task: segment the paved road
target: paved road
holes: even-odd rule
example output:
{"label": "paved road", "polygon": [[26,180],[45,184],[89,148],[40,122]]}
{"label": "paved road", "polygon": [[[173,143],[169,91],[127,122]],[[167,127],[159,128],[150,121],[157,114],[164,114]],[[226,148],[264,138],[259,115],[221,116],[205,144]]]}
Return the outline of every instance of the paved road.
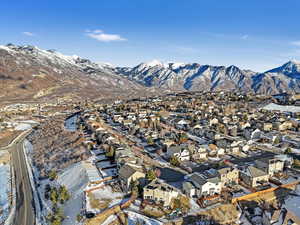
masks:
{"label": "paved road", "polygon": [[23,151],[23,144],[24,138],[19,138],[11,148],[12,160],[14,167],[15,172],[16,190],[16,212],[14,221],[13,225],[35,225],[35,218],[34,203],[33,199],[32,190],[26,165],[25,157]]}

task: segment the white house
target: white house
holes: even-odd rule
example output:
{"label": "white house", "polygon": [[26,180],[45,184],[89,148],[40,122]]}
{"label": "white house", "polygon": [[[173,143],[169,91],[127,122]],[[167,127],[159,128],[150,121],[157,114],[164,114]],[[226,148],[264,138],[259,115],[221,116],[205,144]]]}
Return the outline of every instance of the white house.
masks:
{"label": "white house", "polygon": [[183,190],[184,194],[185,194],[192,198],[198,198],[203,196],[207,196],[221,193],[222,184],[220,178],[217,176],[211,177],[209,178],[203,174],[197,173],[193,173],[189,178],[187,181],[183,182]]}
{"label": "white house", "polygon": [[190,153],[187,147],[181,146],[170,146],[172,147],[168,148],[167,153],[168,158],[174,157],[174,156],[180,160],[181,161],[190,160]]}

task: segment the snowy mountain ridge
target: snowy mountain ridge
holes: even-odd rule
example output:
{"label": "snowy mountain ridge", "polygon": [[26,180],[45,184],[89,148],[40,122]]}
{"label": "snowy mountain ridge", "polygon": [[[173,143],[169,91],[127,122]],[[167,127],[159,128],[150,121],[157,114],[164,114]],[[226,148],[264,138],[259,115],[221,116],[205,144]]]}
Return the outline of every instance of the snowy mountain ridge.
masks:
{"label": "snowy mountain ridge", "polygon": [[[133,67],[115,67],[111,64],[102,62],[96,63],[88,59],[82,58],[76,55],[70,56],[65,55],[54,50],[43,50],[37,47],[28,45],[20,46],[9,44],[5,46],[0,46],[0,56],[3,60],[0,69],[2,68],[2,74],[0,78],[4,79],[8,82],[17,84],[21,87],[28,87],[27,89],[23,88],[23,92],[33,85],[35,90],[39,90],[39,86],[29,83],[35,81],[42,85],[42,79],[46,79],[53,84],[59,80],[64,80],[64,83],[59,84],[61,89],[65,83],[71,84],[75,82],[74,77],[78,78],[77,83],[81,86],[88,88],[88,86],[104,87],[109,91],[111,87],[130,92],[130,87],[139,90],[143,89],[142,85],[148,87],[151,92],[159,90],[162,94],[165,91],[220,91],[218,90],[250,92],[260,94],[274,94],[284,92],[300,92],[300,62],[294,61],[289,61],[281,66],[262,73],[258,73],[250,70],[244,70],[234,65],[228,66],[217,66],[195,63],[167,62],[162,62],[158,60],[153,60],[149,62],[145,62]],[[19,75],[23,75],[28,74],[23,79]],[[12,76],[13,79],[6,79]]]}
{"label": "snowy mountain ridge", "polygon": [[261,94],[272,94],[284,92],[300,92],[300,63],[296,61],[290,61],[281,66],[262,73],[258,73],[250,70],[243,70],[236,66],[232,65],[227,67],[223,66],[202,65],[197,63],[163,63],[155,60],[149,63],[142,63],[132,68],[126,67],[117,67],[113,70],[119,74],[127,77],[131,80],[136,81],[148,87],[156,87],[174,90],[189,90],[196,91],[203,90],[207,91],[222,90],[235,90],[247,92],[251,92]]}

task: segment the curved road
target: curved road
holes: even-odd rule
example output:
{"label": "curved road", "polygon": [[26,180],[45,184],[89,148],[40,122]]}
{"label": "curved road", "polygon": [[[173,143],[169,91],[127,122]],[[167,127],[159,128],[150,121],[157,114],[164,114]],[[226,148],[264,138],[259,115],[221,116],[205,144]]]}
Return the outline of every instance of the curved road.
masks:
{"label": "curved road", "polygon": [[29,177],[26,164],[23,147],[23,143],[25,136],[23,136],[17,139],[11,148],[12,160],[15,172],[16,196],[16,211],[14,220],[13,225],[35,225],[35,215],[33,195]]}

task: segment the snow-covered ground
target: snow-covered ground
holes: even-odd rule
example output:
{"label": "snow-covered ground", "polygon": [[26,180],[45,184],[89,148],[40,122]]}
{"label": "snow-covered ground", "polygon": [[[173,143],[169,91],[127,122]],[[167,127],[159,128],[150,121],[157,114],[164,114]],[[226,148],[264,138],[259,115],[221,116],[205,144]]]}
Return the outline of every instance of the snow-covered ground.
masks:
{"label": "snow-covered ground", "polygon": [[135,212],[130,211],[126,211],[126,212],[128,215],[128,225],[142,224],[149,225],[162,225],[163,223],[159,221],[145,216],[137,213]]}
{"label": "snow-covered ground", "polygon": [[103,178],[114,176],[118,175],[117,174],[117,169],[113,168],[111,169],[104,169],[100,170],[101,175],[102,173]]}
{"label": "snow-covered ground", "polygon": [[[91,192],[93,195],[95,199],[109,201],[109,203],[108,208],[114,206],[123,202],[127,200],[128,199],[124,199],[124,193],[117,192],[113,192],[112,188],[109,186],[104,186],[100,189],[98,189]],[[102,210],[93,208],[92,209],[89,198],[87,196],[86,201],[86,210],[89,212],[98,213]]]}
{"label": "snow-covered ground", "polygon": [[32,127],[30,124],[20,123],[22,124],[18,124],[15,128],[15,130],[21,131],[28,130]]}
{"label": "snow-covered ground", "polygon": [[[163,223],[159,221],[148,217],[132,211],[126,210],[127,211],[123,211],[128,215],[128,225],[134,225],[138,224],[149,225],[162,225]],[[104,225],[108,225],[114,221],[118,219],[116,215],[111,215],[101,224]]]}
{"label": "snow-covered ground", "polygon": [[300,107],[296,106],[283,105],[273,104],[275,103],[271,103],[262,108],[268,110],[278,110],[282,112],[300,112]]}
{"label": "snow-covered ground", "polygon": [[9,179],[10,173],[10,169],[9,165],[6,165],[0,164],[0,225],[5,220],[8,215],[9,211],[9,205],[8,194],[10,190],[10,186],[8,181]]}
{"label": "snow-covered ground", "polygon": [[85,168],[83,168],[81,163],[77,163],[67,168],[63,173],[59,174],[57,181],[60,185],[65,185],[70,193],[71,193],[71,199],[65,203],[64,207],[64,211],[65,215],[67,218],[63,221],[63,225],[70,225],[81,224],[76,221],[76,216],[80,213],[83,208],[84,210],[84,190],[86,187],[88,183],[88,179]]}
{"label": "snow-covered ground", "polygon": [[32,127],[33,126],[37,124],[38,124],[38,122],[31,120],[27,120],[25,121],[21,121],[17,123],[15,123],[15,130],[22,131],[31,129]]}

